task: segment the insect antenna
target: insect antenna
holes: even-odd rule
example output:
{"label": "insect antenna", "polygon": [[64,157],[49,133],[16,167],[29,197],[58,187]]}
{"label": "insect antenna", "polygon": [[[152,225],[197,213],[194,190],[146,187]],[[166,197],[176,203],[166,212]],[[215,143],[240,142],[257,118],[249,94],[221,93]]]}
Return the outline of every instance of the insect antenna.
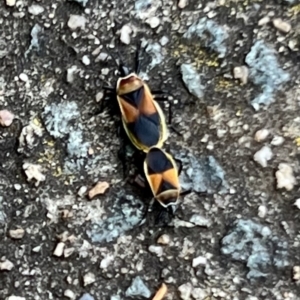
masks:
{"label": "insect antenna", "polygon": [[112,58],[114,62],[118,69],[120,67],[120,63],[119,65],[115,56],[114,56],[110,50],[108,50],[108,49],[104,44],[103,47],[111,57]]}

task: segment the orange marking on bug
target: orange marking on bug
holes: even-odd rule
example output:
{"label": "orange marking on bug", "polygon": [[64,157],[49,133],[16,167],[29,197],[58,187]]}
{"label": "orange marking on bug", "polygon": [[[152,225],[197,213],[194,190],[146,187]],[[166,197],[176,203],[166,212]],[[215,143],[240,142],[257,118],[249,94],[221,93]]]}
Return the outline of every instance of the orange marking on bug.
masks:
{"label": "orange marking on bug", "polygon": [[175,168],[172,168],[162,173],[162,179],[173,185],[175,188],[179,188],[179,180],[177,172]]}
{"label": "orange marking on bug", "polygon": [[154,99],[150,91],[150,90],[146,84],[144,84],[144,96],[142,101],[139,107],[139,109],[141,113],[146,115],[150,115],[154,113],[157,113],[157,110],[155,106],[153,101]]}
{"label": "orange marking on bug", "polygon": [[162,178],[162,174],[153,174],[149,176],[151,183],[152,189],[154,194],[156,195],[157,191],[158,191],[161,184]]}
{"label": "orange marking on bug", "polygon": [[124,118],[127,123],[135,122],[139,114],[139,111],[137,109],[121,98],[120,100],[123,110],[124,114],[123,115]]}

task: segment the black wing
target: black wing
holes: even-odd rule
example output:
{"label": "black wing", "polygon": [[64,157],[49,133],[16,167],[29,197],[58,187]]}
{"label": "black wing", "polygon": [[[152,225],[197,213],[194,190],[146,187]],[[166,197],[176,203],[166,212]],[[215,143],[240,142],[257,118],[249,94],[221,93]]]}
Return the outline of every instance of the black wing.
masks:
{"label": "black wing", "polygon": [[130,131],[140,143],[148,147],[149,147],[153,146],[157,144],[160,138],[161,128],[159,120],[160,120],[158,112],[154,114],[148,116],[144,115],[139,115],[136,121],[131,123],[128,123],[127,126]]}
{"label": "black wing", "polygon": [[143,99],[144,95],[144,86],[141,86],[141,87],[134,91],[121,95],[122,98],[131,105],[135,107],[136,108],[138,108],[140,104]]}
{"label": "black wing", "polygon": [[173,168],[173,166],[172,164],[165,154],[165,153],[158,149],[152,149],[148,152],[147,157],[147,161],[148,171],[149,175],[156,174],[160,174],[168,170]]}

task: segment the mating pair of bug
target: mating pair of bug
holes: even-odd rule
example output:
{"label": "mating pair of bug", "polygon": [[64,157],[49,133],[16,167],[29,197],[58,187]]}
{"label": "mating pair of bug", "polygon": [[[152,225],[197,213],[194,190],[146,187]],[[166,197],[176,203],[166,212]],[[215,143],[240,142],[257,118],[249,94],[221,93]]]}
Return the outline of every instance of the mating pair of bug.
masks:
{"label": "mating pair of bug", "polygon": [[[118,67],[118,79],[115,87],[103,87],[105,91],[100,110],[103,111],[104,103],[112,102],[106,100],[116,99],[121,115],[122,124],[127,136],[133,145],[143,157],[143,171],[146,179],[152,191],[154,198],[165,208],[177,204],[181,190],[179,180],[179,175],[181,170],[181,166],[178,168],[174,158],[171,154],[162,149],[163,145],[167,138],[167,125],[165,116],[160,106],[157,101],[161,100],[166,101],[163,91],[151,91],[147,84],[138,76],[140,69],[140,47],[136,52],[135,68],[132,72],[125,66],[120,57],[120,62],[118,63],[115,57],[106,49]],[[171,121],[171,111],[169,108],[169,124]]]}

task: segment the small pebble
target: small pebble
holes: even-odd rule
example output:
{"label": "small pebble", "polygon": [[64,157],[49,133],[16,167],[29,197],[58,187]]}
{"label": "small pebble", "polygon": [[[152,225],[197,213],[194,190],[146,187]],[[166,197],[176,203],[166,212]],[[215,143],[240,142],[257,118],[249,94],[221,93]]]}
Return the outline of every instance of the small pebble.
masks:
{"label": "small pebble", "polygon": [[109,68],[104,68],[101,70],[101,74],[105,76],[109,74]]}
{"label": "small pebble", "polygon": [[77,15],[71,15],[68,22],[68,26],[71,30],[75,30],[79,28],[80,29],[85,29],[85,26],[87,21],[85,17]]}
{"label": "small pebble", "polygon": [[86,193],[87,191],[87,187],[85,186],[81,186],[83,187],[80,187],[77,193],[77,194],[79,197],[83,197]]}
{"label": "small pebble", "polygon": [[9,271],[14,267],[14,264],[10,261],[6,259],[5,261],[1,262],[0,263],[0,270],[4,270]]}
{"label": "small pebble", "polygon": [[74,76],[77,70],[77,66],[75,65],[73,65],[73,66],[67,69],[67,77],[66,79],[68,83],[73,83],[74,81],[75,76],[74,78]]}
{"label": "small pebble", "polygon": [[104,194],[107,189],[109,188],[109,184],[106,182],[98,182],[88,193],[89,199],[91,199],[95,197],[95,196],[100,194]]}
{"label": "small pebble", "polygon": [[92,273],[90,272],[86,274],[83,277],[83,282],[84,286],[86,286],[95,282],[96,280],[95,275]]}
{"label": "small pebble", "polygon": [[293,174],[293,170],[292,167],[285,163],[280,163],[278,167],[278,172],[277,170],[275,174],[277,181],[277,187],[278,189],[285,188],[287,191],[291,191],[296,183],[296,180]]}
{"label": "small pebble", "polygon": [[95,300],[94,297],[87,293],[85,293],[78,299],[81,300]]}
{"label": "small pebble", "polygon": [[154,29],[155,28],[159,26],[160,22],[159,18],[157,17],[152,17],[146,21],[150,26],[150,27]]}
{"label": "small pebble", "polygon": [[287,22],[283,21],[281,18],[277,18],[273,20],[273,24],[275,28],[284,33],[288,33],[291,29],[291,25]]}
{"label": "small pebble", "polygon": [[204,266],[207,264],[207,260],[206,257],[202,256],[200,256],[195,258],[194,258],[192,262],[192,264],[193,268],[194,268],[200,265],[200,266]]}
{"label": "small pebble", "polygon": [[36,4],[34,4],[28,7],[28,12],[33,15],[38,15],[44,12],[44,7],[41,6]]}
{"label": "small pebble", "polygon": [[19,184],[14,184],[14,189],[17,191],[21,190],[22,186]]}
{"label": "small pebble", "polygon": [[271,158],[272,160],[273,154],[271,148],[267,146],[263,146],[260,150],[255,153],[253,159],[263,167],[267,167],[267,163]]}
{"label": "small pebble", "polygon": [[165,46],[169,41],[169,39],[165,36],[163,36],[159,41],[162,46]]}
{"label": "small pebble", "polygon": [[61,257],[63,255],[65,244],[63,242],[59,242],[56,246],[55,251],[54,249],[53,255],[57,257]]}
{"label": "small pebble", "polygon": [[258,209],[258,215],[260,218],[264,218],[266,216],[267,212],[267,210],[266,206],[262,205],[260,205]]}
{"label": "small pebble", "polygon": [[132,33],[132,28],[128,25],[124,25],[121,30],[120,34],[120,38],[121,42],[127,45],[131,44],[130,43],[131,38],[130,36]]}
{"label": "small pebble", "polygon": [[104,61],[108,58],[108,54],[103,52],[101,52],[95,60],[95,62]]}
{"label": "small pebble", "polygon": [[41,173],[42,169],[43,168],[39,165],[28,163],[24,163],[22,167],[27,177],[27,181],[29,182],[33,179],[37,180],[36,181],[35,186],[37,187],[40,183],[41,182],[46,180],[46,176]]}
{"label": "small pebble", "polygon": [[15,6],[16,2],[16,0],[6,0],[6,5],[11,7],[14,6]]}
{"label": "small pebble", "polygon": [[293,269],[293,280],[296,281],[300,281],[300,266],[294,266]]}
{"label": "small pebble", "polygon": [[19,75],[19,79],[24,82],[27,82],[28,80],[28,75],[24,73],[22,73]]}
{"label": "small pebble", "polygon": [[163,254],[163,248],[160,246],[150,245],[148,249],[149,251],[150,252],[157,255],[159,257],[161,257]]}
{"label": "small pebble", "polygon": [[269,133],[270,133],[268,129],[260,129],[262,130],[258,130],[255,134],[254,138],[257,142],[261,142],[265,140],[266,140],[267,136],[268,138]]}
{"label": "small pebble", "polygon": [[297,40],[293,39],[294,40],[290,40],[288,43],[288,48],[289,46],[290,50],[294,51],[298,51],[299,50],[298,48],[298,44]]}
{"label": "small pebble", "polygon": [[90,60],[88,56],[86,55],[85,54],[82,58],[82,63],[87,66],[88,65],[90,65]]}
{"label": "small pebble", "polygon": [[95,99],[96,97],[96,102],[99,103],[102,99],[104,95],[105,94],[101,91],[97,93]]}
{"label": "small pebble", "polygon": [[183,285],[179,286],[178,290],[180,294],[180,298],[183,300],[190,300],[191,298],[192,289],[193,289],[192,285],[189,283],[185,283],[187,284],[181,284]]}
{"label": "small pebble", "polygon": [[129,297],[141,296],[145,298],[149,298],[151,296],[151,292],[145,284],[140,276],[138,276],[134,278],[131,284],[127,289],[125,292],[126,300],[128,296]]}
{"label": "small pebble", "polygon": [[178,7],[182,9],[186,7],[188,4],[188,0],[179,0],[178,5]]}
{"label": "small pebble", "polygon": [[72,290],[68,289],[64,291],[64,296],[72,300],[75,299],[76,295],[75,294]]}
{"label": "small pebble", "polygon": [[202,299],[209,299],[208,296],[208,294],[204,289],[200,288],[194,288],[192,292],[192,295],[193,299],[199,300]]}
{"label": "small pebble", "polygon": [[4,109],[5,110],[0,110],[0,125],[4,127],[9,127],[12,123],[14,119],[14,114],[9,111]]}
{"label": "small pebble", "polygon": [[258,25],[258,26],[262,26],[268,24],[270,21],[270,17],[266,16],[264,17],[263,18],[259,20]]}
{"label": "small pebble", "polygon": [[65,248],[63,254],[64,252],[64,257],[66,258],[70,256],[74,253],[75,249],[76,248],[71,247],[69,248]]}
{"label": "small pebble", "polygon": [[160,236],[157,241],[158,244],[166,245],[170,243],[171,239],[169,235],[165,234],[164,234]]}
{"label": "small pebble", "polygon": [[271,142],[271,144],[275,146],[279,146],[283,144],[285,140],[282,136],[274,136],[274,137]]}
{"label": "small pebble", "polygon": [[41,245],[35,247],[31,250],[36,253],[40,252],[41,248]]}
{"label": "small pebble", "polygon": [[299,198],[295,201],[294,205],[299,209],[300,209],[300,198]]}
{"label": "small pebble", "polygon": [[21,239],[23,238],[25,234],[25,230],[21,228],[20,228],[13,230],[9,230],[9,236],[13,239]]}
{"label": "small pebble", "polygon": [[100,264],[100,268],[102,269],[106,269],[114,260],[114,255],[110,254],[109,253],[106,257],[101,260]]}

